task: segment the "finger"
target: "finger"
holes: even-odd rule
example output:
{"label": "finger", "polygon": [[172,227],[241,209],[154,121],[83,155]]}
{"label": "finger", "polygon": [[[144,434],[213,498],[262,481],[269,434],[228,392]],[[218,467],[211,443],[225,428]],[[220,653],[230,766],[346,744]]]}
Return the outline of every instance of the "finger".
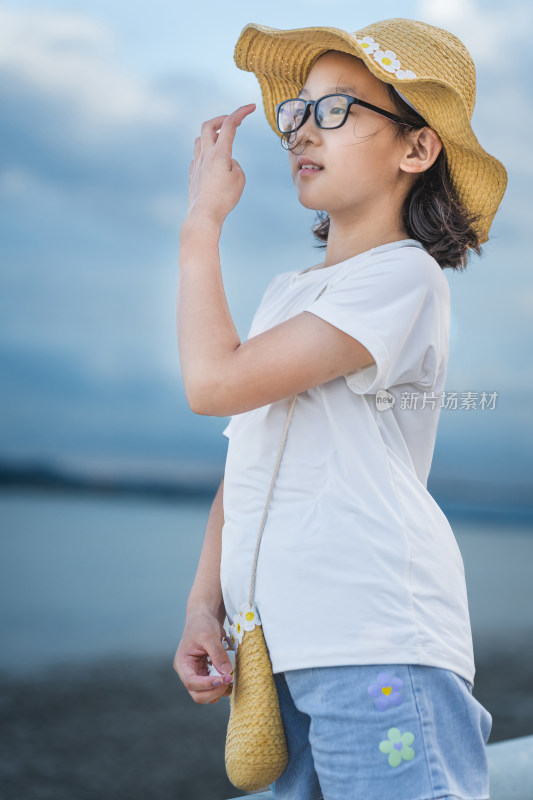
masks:
{"label": "finger", "polygon": [[203,704],[214,703],[221,699],[222,695],[219,689],[208,692],[197,692],[191,691],[190,695],[194,701],[199,704]]}
{"label": "finger", "polygon": [[227,115],[221,115],[210,120],[205,121],[202,125],[201,130],[201,147],[204,152],[207,152],[214,145],[217,140],[217,132],[221,127],[224,121],[227,117]]}
{"label": "finger", "polygon": [[218,137],[217,148],[225,155],[231,159],[232,148],[237,128],[242,122],[246,116],[252,113],[257,106],[253,103],[241,107],[237,109],[224,120]]}
{"label": "finger", "polygon": [[224,646],[222,645],[221,640],[216,639],[212,640],[206,641],[205,646],[208,652],[208,659],[218,672],[224,674],[231,674],[233,670],[233,666]]}
{"label": "finger", "polygon": [[[231,673],[225,676],[214,674],[204,675],[200,675],[195,671],[194,667],[186,666],[181,673],[181,677],[182,681],[188,690],[201,692],[210,690],[214,688],[220,688],[228,685],[231,681]],[[221,682],[218,686],[216,685],[219,681]]]}
{"label": "finger", "polygon": [[207,657],[208,669],[212,666],[218,673],[225,674],[231,674],[233,670],[233,666],[230,657],[226,648],[224,642],[228,645],[228,649],[232,649],[230,641],[223,627],[220,633],[214,636],[206,636],[202,641],[202,647],[207,651]]}
{"label": "finger", "polygon": [[217,701],[223,697],[229,697],[231,694],[233,690],[233,683],[230,683],[229,685],[222,690],[222,687],[219,687],[219,691],[221,691],[221,693],[218,698],[208,701],[208,702],[212,703],[219,702]]}
{"label": "finger", "polygon": [[200,691],[192,689],[188,689],[189,693],[195,702],[203,704],[215,702],[224,696],[228,695],[228,687],[224,686],[212,687],[208,690]]}

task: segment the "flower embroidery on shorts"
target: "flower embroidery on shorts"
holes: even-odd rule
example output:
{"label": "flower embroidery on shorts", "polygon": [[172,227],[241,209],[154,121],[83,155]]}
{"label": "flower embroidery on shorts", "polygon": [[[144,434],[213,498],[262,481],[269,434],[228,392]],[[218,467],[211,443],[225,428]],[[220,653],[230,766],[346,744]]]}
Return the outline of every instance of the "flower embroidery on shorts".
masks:
{"label": "flower embroidery on shorts", "polygon": [[238,612],[234,617],[233,622],[229,627],[229,636],[234,649],[237,650],[239,645],[242,641],[243,637],[245,631],[250,631],[254,629],[256,625],[262,625],[257,608],[255,606],[251,606],[247,603],[242,603]]}
{"label": "flower embroidery on shorts", "polygon": [[385,671],[379,673],[375,682],[368,687],[368,694],[375,699],[375,707],[382,712],[390,706],[400,706],[403,700],[401,692],[403,681],[397,677],[391,677],[389,673]]}
{"label": "flower embroidery on shorts", "polygon": [[395,52],[391,50],[382,51],[380,46],[371,36],[366,36],[361,39],[355,39],[367,55],[372,56],[380,65],[384,69],[390,73],[394,73],[396,77],[400,79],[411,78],[416,78],[415,73],[410,70],[405,70],[401,68],[401,64],[397,57]]}
{"label": "flower embroidery on shorts", "polygon": [[408,761],[412,760],[415,755],[414,749],[410,746],[414,740],[414,734],[407,731],[402,734],[398,728],[393,727],[388,730],[388,739],[381,741],[379,745],[380,751],[385,754],[389,754],[388,762],[391,767],[396,767],[401,763],[402,759]]}

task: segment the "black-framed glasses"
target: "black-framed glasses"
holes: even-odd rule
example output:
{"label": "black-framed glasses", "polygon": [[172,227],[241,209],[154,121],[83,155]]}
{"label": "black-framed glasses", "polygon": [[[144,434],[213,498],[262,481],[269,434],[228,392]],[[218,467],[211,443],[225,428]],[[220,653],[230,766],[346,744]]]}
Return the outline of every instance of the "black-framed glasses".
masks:
{"label": "black-framed glasses", "polygon": [[353,105],[360,105],[390,119],[396,123],[414,127],[413,123],[408,122],[397,115],[353,96],[335,93],[326,95],[316,100],[306,100],[302,98],[287,99],[279,103],[276,107],[276,118],[279,131],[286,134],[296,132],[308,119],[313,108],[315,122],[318,128],[331,129],[339,128],[346,122],[350,110]]}

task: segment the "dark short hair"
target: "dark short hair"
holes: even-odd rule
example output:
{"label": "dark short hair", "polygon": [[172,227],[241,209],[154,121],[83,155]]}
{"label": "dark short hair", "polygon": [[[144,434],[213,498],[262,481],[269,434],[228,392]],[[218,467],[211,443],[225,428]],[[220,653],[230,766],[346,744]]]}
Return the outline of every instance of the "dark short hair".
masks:
{"label": "dark short hair", "polygon": [[[469,251],[473,250],[478,256],[482,255],[482,248],[474,225],[481,215],[470,213],[460,201],[452,182],[444,147],[442,147],[436,160],[426,171],[422,172],[404,200],[401,213],[401,222],[408,236],[420,242],[441,267],[459,270],[466,268]],[[384,84],[398,114],[419,129],[428,125],[423,118],[400,97],[391,84]],[[312,227],[313,233],[319,242],[318,247],[325,247],[329,232],[329,216],[324,212],[317,212],[318,220]],[[405,140],[412,129],[406,126],[394,124],[396,138]]]}

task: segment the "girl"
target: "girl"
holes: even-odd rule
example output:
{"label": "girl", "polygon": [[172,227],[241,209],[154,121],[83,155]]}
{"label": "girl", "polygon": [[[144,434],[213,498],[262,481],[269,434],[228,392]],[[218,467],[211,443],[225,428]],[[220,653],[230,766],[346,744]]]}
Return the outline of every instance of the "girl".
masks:
{"label": "girl", "polygon": [[181,230],[178,305],[179,354],[187,399],[194,413],[231,417],[225,474],[214,500],[174,667],[196,703],[215,702],[231,692],[231,670],[222,641],[239,636],[238,612],[248,593],[255,542],[291,397],[298,395],[260,547],[255,593],[278,691],[289,754],[288,766],[270,788],[279,800],[344,800],[350,796],[373,800],[487,800],[489,793],[486,748],[493,717],[472,695],[475,670],[463,561],[448,520],[427,490],[449,352],[450,292],[443,268],[464,269],[469,249],[479,254],[506,187],[504,166],[482,149],[470,126],[475,96],[475,69],[466,47],[448,31],[414,20],[391,18],[351,34],[331,27],[281,31],[250,24],[243,29],[235,51],[237,65],[258,75],[268,121],[282,139],[300,203],[321,213],[314,232],[325,247],[324,261],[303,271],[283,269],[268,285],[244,343],[238,336],[226,301],[220,269],[218,243],[223,221],[240,198],[246,178],[231,152],[236,129],[254,108],[253,104],[204,123],[191,163],[189,212]]}

